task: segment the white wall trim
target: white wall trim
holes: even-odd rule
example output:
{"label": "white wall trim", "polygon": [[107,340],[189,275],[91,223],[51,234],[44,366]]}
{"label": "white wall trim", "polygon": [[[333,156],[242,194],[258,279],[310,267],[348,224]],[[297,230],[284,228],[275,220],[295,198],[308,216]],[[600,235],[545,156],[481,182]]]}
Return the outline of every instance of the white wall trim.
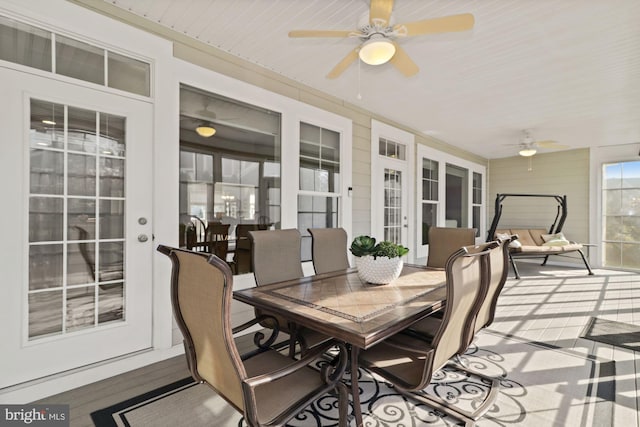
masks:
{"label": "white wall trim", "polygon": [[99,381],[173,357],[184,354],[184,348],[181,344],[167,349],[140,352],[134,355],[126,355],[114,360],[106,361],[68,372],[63,372],[59,374],[0,390],[0,401],[4,404],[24,404],[85,385]]}

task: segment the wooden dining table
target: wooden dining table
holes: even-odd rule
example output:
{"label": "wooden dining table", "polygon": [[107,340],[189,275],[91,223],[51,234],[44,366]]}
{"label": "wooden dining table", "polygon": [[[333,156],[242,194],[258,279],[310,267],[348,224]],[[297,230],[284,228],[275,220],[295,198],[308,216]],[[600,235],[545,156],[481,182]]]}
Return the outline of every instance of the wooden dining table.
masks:
{"label": "wooden dining table", "polygon": [[358,358],[360,350],[369,348],[443,307],[446,299],[445,272],[441,270],[431,270],[421,266],[405,264],[399,278],[386,285],[374,285],[362,281],[354,268],[241,290],[234,292],[234,299],[283,316],[296,326],[308,328],[345,342],[349,349],[351,391],[355,418],[358,426],[363,426],[358,381]]}

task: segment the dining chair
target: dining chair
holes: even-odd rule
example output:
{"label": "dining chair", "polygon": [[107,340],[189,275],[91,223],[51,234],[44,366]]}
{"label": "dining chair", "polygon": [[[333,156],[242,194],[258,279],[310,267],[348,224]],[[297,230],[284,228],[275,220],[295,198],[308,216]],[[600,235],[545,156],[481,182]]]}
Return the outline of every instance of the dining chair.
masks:
{"label": "dining chair", "polygon": [[[252,245],[252,267],[257,287],[261,286],[304,277],[301,261],[301,235],[297,229],[285,229],[281,230],[260,230],[248,231]],[[328,340],[330,337],[309,329],[303,328],[298,329],[296,325],[279,315],[267,313],[277,320],[279,329],[291,335],[292,341],[299,341],[302,353],[305,353],[308,349]],[[256,316],[268,314],[257,308],[255,310]],[[266,327],[274,327],[271,321],[260,323]],[[295,349],[291,343],[291,350]]]}
{"label": "dining chair", "polygon": [[[469,253],[488,251],[488,260],[485,267],[485,279],[483,283],[486,288],[483,292],[485,296],[480,302],[478,312],[469,325],[469,329],[466,333],[466,345],[461,347],[453,359],[458,363],[466,367],[464,360],[460,356],[465,353],[479,331],[492,323],[494,318],[499,295],[506,281],[508,270],[508,244],[512,240],[499,240],[478,245],[465,247]],[[418,335],[430,338],[434,337],[440,327],[443,320],[444,312],[440,311],[415,323],[402,333]]]}
{"label": "dining chair", "polygon": [[492,324],[495,316],[498,298],[506,282],[508,274],[509,244],[518,237],[514,235],[506,239],[497,239],[498,245],[489,250],[488,271],[488,287],[487,294],[479,310],[474,322],[473,331],[473,336],[482,329]]}
{"label": "dining chair", "polygon": [[[486,273],[489,251],[485,250],[470,251],[466,246],[455,251],[448,259],[445,266],[446,276],[446,304],[442,321],[435,335],[431,338],[400,333],[360,353],[359,360],[360,364],[392,383],[397,390],[408,397],[419,401],[464,422],[466,426],[473,426],[475,421],[490,409],[498,394],[498,380],[481,375],[488,385],[487,395],[483,402],[477,404],[472,412],[453,406],[444,399],[434,395],[425,393],[423,389],[428,386],[434,373],[449,363],[450,359],[467,346],[469,332],[483,300],[486,295]],[[456,367],[464,371],[465,367]]]}
{"label": "dining chair", "polygon": [[[230,311],[233,287],[233,276],[228,265],[215,256],[160,245],[158,251],[170,257],[172,262],[171,297],[175,319],[183,335],[188,367],[193,378],[208,385],[237,410],[243,413],[248,426],[281,426],[318,398],[330,392],[337,392],[340,426],[347,426],[348,391],[341,380],[347,364],[345,344],[334,342],[315,348],[299,360],[293,360],[273,349],[263,346],[247,355],[240,355],[232,335],[258,323],[259,319],[255,319],[236,328],[231,328]],[[340,354],[335,365],[324,363],[319,371],[308,365],[319,360],[325,351],[336,345]]]}
{"label": "dining chair", "polygon": [[185,236],[186,244],[186,248],[198,252],[208,252],[208,246],[206,243],[207,224],[200,218],[198,216],[192,215],[190,221],[186,225],[186,231]]}
{"label": "dining chair", "polygon": [[252,272],[252,244],[249,235],[250,231],[260,230],[260,224],[238,224],[235,229],[236,237],[236,243],[233,260],[237,274],[249,273]]}
{"label": "dining chair", "polygon": [[208,246],[208,252],[214,254],[224,261],[226,261],[228,249],[229,230],[230,224],[226,224],[210,222],[207,227],[205,240]]}
{"label": "dining chair", "polygon": [[470,246],[475,244],[476,229],[472,228],[457,228],[439,227],[431,226],[428,232],[428,248],[427,267],[432,268],[439,268],[444,269],[448,258],[461,247],[466,246]]}
{"label": "dining chair", "polygon": [[308,230],[312,237],[312,259],[315,273],[319,274],[341,270],[350,268],[347,252],[347,232],[342,228],[309,228]]}

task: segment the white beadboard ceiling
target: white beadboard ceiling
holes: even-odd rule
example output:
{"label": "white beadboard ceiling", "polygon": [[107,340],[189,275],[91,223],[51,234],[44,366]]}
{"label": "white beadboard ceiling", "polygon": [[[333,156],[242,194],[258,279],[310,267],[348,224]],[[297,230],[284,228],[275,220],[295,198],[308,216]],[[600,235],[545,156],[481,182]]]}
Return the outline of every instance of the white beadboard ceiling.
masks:
{"label": "white beadboard ceiling", "polygon": [[287,34],[291,29],[355,29],[362,14],[368,12],[368,0],[104,0],[112,4],[290,78],[408,126],[443,141],[487,158],[496,158],[516,155],[520,138],[522,129],[532,129],[535,140],[554,140],[571,148],[640,143],[640,0],[395,0],[393,15],[396,24],[462,13],[472,13],[476,19],[473,30],[460,33],[415,36],[398,41],[420,68],[418,75],[406,79],[390,64],[375,67],[355,62],[336,80],[326,79],[326,74],[359,43],[357,39],[290,39]]}

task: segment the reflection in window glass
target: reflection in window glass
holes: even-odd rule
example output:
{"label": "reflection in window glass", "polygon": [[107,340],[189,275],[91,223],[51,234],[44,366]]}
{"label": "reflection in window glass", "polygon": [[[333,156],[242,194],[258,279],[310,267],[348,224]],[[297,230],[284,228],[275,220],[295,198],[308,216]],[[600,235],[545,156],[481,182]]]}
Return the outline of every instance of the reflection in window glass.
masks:
{"label": "reflection in window glass", "polygon": [[401,160],[406,160],[406,148],[403,144],[390,140],[383,138],[379,138],[379,154],[386,157],[393,158]]}
{"label": "reflection in window glass", "polygon": [[317,196],[305,194],[298,195],[298,228],[302,236],[301,256],[303,261],[311,260],[311,237],[307,228],[325,228],[338,227],[337,209],[338,197],[340,190],[340,133],[307,123],[300,122],[299,189],[306,192],[336,193],[336,196]]}
{"label": "reflection in window glass", "polygon": [[64,106],[62,105],[50,102],[37,100],[31,100],[30,131],[30,146],[34,148],[51,148],[64,149]]}
{"label": "reflection in window glass", "polygon": [[68,112],[68,149],[74,151],[78,151],[90,153],[95,153],[96,149],[96,112],[84,109],[69,107]]}
{"label": "reflection in window glass", "polygon": [[[240,239],[236,242],[238,226],[251,229],[280,228],[280,137],[280,113],[183,85],[180,91],[180,148],[179,241],[188,248],[199,250],[191,243],[200,229],[216,222],[229,225],[229,251],[227,259],[237,274],[251,272],[251,252],[246,240]],[[216,133],[210,137],[199,136],[195,130],[205,119],[216,128]]]}
{"label": "reflection in window glass", "polygon": [[104,85],[104,50],[88,44],[60,35],[56,35],[56,73],[70,77],[98,84]]}
{"label": "reflection in window glass", "polygon": [[481,223],[481,217],[482,191],[482,174],[473,171],[472,186],[473,184],[472,199],[472,227],[476,229],[476,237],[480,237]]}
{"label": "reflection in window glass", "polygon": [[640,269],[640,161],[635,161],[603,165],[602,179],[603,245],[603,264],[608,267],[616,267],[632,269]]}
{"label": "reflection in window glass", "polygon": [[[47,31],[4,17],[0,15],[0,59],[14,63],[94,83],[105,85],[105,56],[107,60],[108,86],[114,88],[145,96],[150,96],[151,76],[150,64],[93,46],[77,40]],[[56,58],[54,71],[52,56],[52,41],[55,35],[56,43]]]}
{"label": "reflection in window glass", "polygon": [[[34,99],[31,103],[30,173],[29,218],[29,340],[55,333],[68,333],[96,326],[96,308],[99,304],[96,286],[116,282],[124,290],[124,225],[125,151],[124,118],[103,113]],[[122,319],[123,300],[121,296],[119,313]],[[96,131],[99,127],[99,141],[96,150]]]}
{"label": "reflection in window glass", "polygon": [[403,220],[402,215],[402,190],[403,180],[402,171],[385,168],[384,173],[384,239],[400,245],[402,241],[402,224]]}
{"label": "reflection in window glass", "polygon": [[427,158],[423,158],[422,163],[422,214],[421,235],[422,245],[428,245],[428,233],[429,227],[437,225],[437,209],[439,197],[438,191],[439,179],[439,162]]}
{"label": "reflection in window glass", "polygon": [[108,52],[108,86],[114,88],[145,96],[150,96],[150,64],[112,52]]}
{"label": "reflection in window glass", "polygon": [[320,196],[298,195],[298,228],[302,236],[301,249],[302,261],[309,261],[312,259],[311,246],[312,240],[307,228],[331,228],[338,227],[338,197],[332,196]]}
{"label": "reflection in window glass", "polygon": [[0,60],[3,60],[35,68],[46,71],[51,71],[51,33],[47,31],[0,16]]}
{"label": "reflection in window glass", "polygon": [[468,191],[468,184],[469,178],[467,169],[446,163],[446,182],[445,227],[464,228],[468,228],[468,202],[469,198]]}

